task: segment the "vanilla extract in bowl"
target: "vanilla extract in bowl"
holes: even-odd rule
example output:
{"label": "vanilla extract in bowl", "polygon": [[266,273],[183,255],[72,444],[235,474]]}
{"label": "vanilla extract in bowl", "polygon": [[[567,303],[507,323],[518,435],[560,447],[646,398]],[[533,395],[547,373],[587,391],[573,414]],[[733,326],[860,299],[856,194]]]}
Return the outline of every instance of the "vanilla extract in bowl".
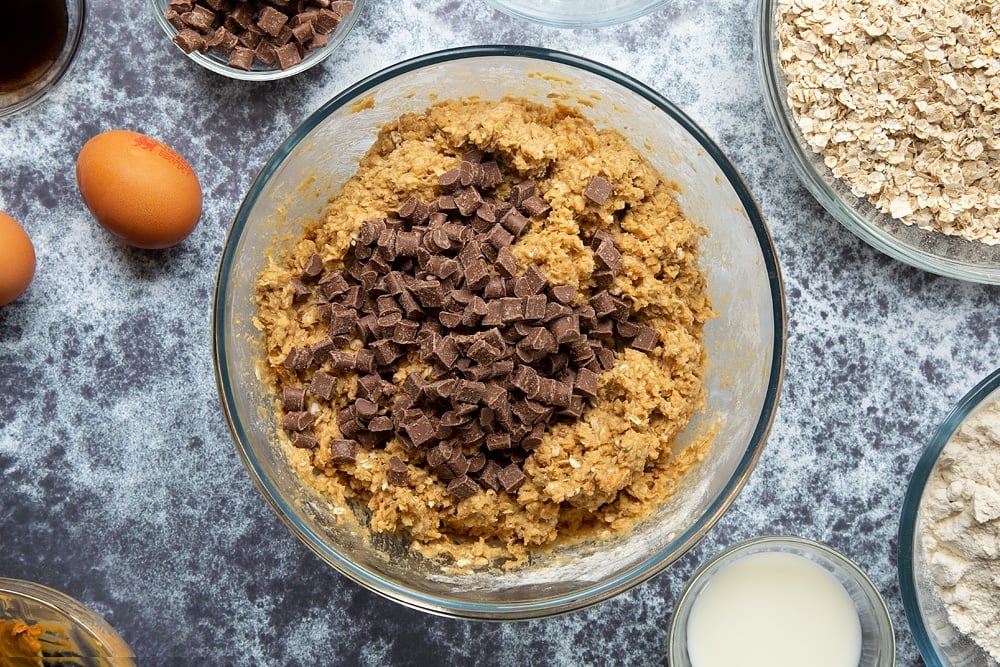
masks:
{"label": "vanilla extract in bowl", "polygon": [[52,92],[70,69],[79,45],[85,20],[86,0],[0,0],[0,118],[27,110]]}
{"label": "vanilla extract in bowl", "polygon": [[58,60],[69,34],[69,16],[65,0],[0,0],[0,15],[4,16],[0,24],[0,92],[6,93],[15,91],[28,85],[42,77]]}

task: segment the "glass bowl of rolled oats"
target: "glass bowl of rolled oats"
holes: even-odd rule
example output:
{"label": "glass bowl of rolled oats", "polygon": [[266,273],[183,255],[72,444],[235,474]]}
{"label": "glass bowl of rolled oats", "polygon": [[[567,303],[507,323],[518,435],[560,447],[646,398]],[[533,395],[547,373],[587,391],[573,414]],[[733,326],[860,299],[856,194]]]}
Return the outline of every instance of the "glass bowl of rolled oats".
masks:
{"label": "glass bowl of rolled oats", "polygon": [[360,16],[366,0],[304,0],[294,3],[257,0],[235,3],[225,0],[149,0],[149,4],[158,23],[178,51],[208,70],[235,79],[251,81],[267,81],[290,77],[321,63],[340,47]]}
{"label": "glass bowl of rolled oats", "polygon": [[397,602],[436,614],[476,619],[511,620],[552,616],[606,600],[665,570],[703,537],[733,503],[762,452],[777,405],[783,373],[786,321],[781,276],[769,232],[745,183],[718,147],[676,106],[643,84],[598,63],[564,53],[522,46],[482,46],[430,53],[390,67],[347,88],[316,111],[280,145],[249,188],[223,250],[215,293],[213,332],[216,379],[231,434],[251,478],[288,527],[327,564],[357,583]]}
{"label": "glass bowl of rolled oats", "polygon": [[902,262],[944,276],[983,283],[1000,284],[1000,101],[996,87],[1000,56],[995,50],[1000,34],[985,5],[967,0],[944,0],[931,9],[920,0],[853,2],[842,0],[761,0],[755,42],[768,110],[787,155],[805,186],[834,218],[873,247]]}

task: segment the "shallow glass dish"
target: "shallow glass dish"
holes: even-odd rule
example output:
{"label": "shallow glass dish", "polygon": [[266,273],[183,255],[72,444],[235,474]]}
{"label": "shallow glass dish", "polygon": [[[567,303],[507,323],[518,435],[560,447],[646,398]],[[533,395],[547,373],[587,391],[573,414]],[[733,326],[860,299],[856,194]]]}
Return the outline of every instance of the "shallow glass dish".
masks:
{"label": "shallow glass dish", "polygon": [[599,0],[485,0],[489,5],[511,16],[545,25],[566,28],[593,28],[614,25],[638,18],[652,12],[665,5],[670,0],[623,0],[616,2]]}
{"label": "shallow glass dish", "polygon": [[668,635],[668,664],[672,667],[687,667],[691,665],[687,647],[688,624],[694,602],[716,573],[740,559],[757,553],[787,553],[803,557],[820,566],[835,577],[847,592],[853,603],[861,625],[861,658],[859,667],[891,667],[895,661],[895,640],[891,620],[883,598],[868,576],[853,562],[838,552],[821,543],[796,537],[768,536],[750,540],[737,545],[710,560],[695,573],[679,599],[672,617]]}
{"label": "shallow glass dish", "polygon": [[914,267],[947,277],[988,284],[1000,284],[1000,244],[992,246],[906,225],[877,209],[865,199],[855,196],[845,184],[834,176],[819,154],[813,151],[806,141],[787,101],[786,82],[781,70],[778,54],[777,28],[778,0],[759,0],[758,24],[755,33],[756,60],[765,91],[766,109],[774,124],[781,144],[795,171],[806,187],[823,207],[841,224],[864,241],[885,254]]}
{"label": "shallow glass dish", "polygon": [[920,653],[929,667],[994,667],[997,663],[969,638],[958,632],[948,620],[946,610],[929,573],[923,542],[922,521],[925,489],[943,449],[968,418],[981,407],[1000,399],[1000,369],[997,369],[974,387],[958,402],[941,424],[921,456],[911,477],[903,503],[899,528],[897,565],[901,597],[909,625]]}
{"label": "shallow glass dish", "polygon": [[360,17],[367,0],[354,0],[354,7],[350,14],[341,20],[335,31],[328,38],[328,44],[324,47],[307,52],[300,63],[283,70],[277,67],[267,67],[256,61],[249,71],[231,67],[228,63],[228,57],[217,50],[211,50],[205,53],[197,51],[187,54],[172,42],[173,37],[178,34],[178,30],[165,19],[164,14],[169,5],[169,0],[148,0],[157,22],[168,37],[169,47],[180,55],[184,55],[212,72],[238,80],[253,81],[271,81],[293,76],[319,64],[327,58],[342,45]]}
{"label": "shallow glass dish", "polygon": [[[39,638],[46,664],[56,664],[64,666],[114,665],[124,667],[134,665],[134,653],[113,628],[93,611],[68,595],[39,584],[23,580],[0,578],[0,621],[22,621],[30,625],[38,625],[43,630]],[[14,662],[10,664],[30,664]]]}
{"label": "shallow glass dish", "polygon": [[0,117],[8,116],[27,109],[39,102],[56,87],[69,70],[75,58],[85,22],[86,8],[86,0],[66,0],[67,20],[67,36],[60,53],[54,62],[33,80],[16,90],[0,93]]}
{"label": "shallow glass dish", "polygon": [[[783,370],[786,329],[783,290],[772,241],[754,201],[734,167],[707,136],[673,104],[648,87],[612,69],[572,55],[529,47],[481,46],[432,53],[394,65],[351,86],[321,107],[281,144],[254,181],[237,214],[222,255],[215,296],[213,327],[214,360],[221,399],[236,445],[254,482],[292,531],[329,564],[353,580],[393,600],[437,614],[497,620],[542,617],[583,607],[613,596],[662,571],[700,539],[733,502],[760,455],[776,409]],[[263,357],[259,332],[253,327],[255,282],[269,255],[278,256],[293,243],[304,222],[321,215],[329,198],[353,173],[381,127],[407,112],[422,111],[436,101],[473,96],[496,100],[507,94],[549,104],[553,96],[580,109],[595,125],[619,130],[679,187],[679,200],[688,216],[709,231],[701,250],[709,294],[720,316],[706,324],[708,405],[680,436],[682,445],[710,431],[716,435],[707,459],[692,470],[681,489],[650,518],[620,537],[577,544],[533,557],[528,565],[506,572],[451,573],[412,551],[403,539],[387,535],[370,536],[337,523],[334,512],[343,512],[313,492],[292,470],[280,448],[273,392],[260,381],[256,367]]]}

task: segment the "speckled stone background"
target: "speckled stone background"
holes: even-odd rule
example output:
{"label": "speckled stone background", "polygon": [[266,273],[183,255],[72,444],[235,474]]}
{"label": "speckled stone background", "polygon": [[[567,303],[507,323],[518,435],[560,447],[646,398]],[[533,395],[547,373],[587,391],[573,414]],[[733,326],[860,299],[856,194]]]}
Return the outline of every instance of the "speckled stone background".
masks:
{"label": "speckled stone background", "polygon": [[[22,221],[38,249],[37,277],[24,297],[0,311],[0,576],[32,580],[62,590],[91,606],[117,628],[145,664],[404,665],[663,665],[669,619],[677,596],[696,567],[730,544],[762,534],[789,533],[828,542],[860,563],[885,595],[896,628],[899,666],[920,664],[899,600],[895,566],[898,516],[908,477],[923,447],[954,402],[1000,362],[1000,290],[936,277],[883,257],[843,229],[811,199],[782,155],[767,117],[753,57],[754,2],[679,0],[647,17],[610,29],[570,31],[544,28],[507,17],[476,0],[370,1],[344,49],[320,66],[290,80],[267,84],[240,83],[211,74],[184,58],[164,37],[145,2],[92,1],[77,62],[66,80],[41,106],[0,122],[0,208]],[[228,228],[247,186],[275,147],[308,114],[354,81],[401,59],[441,48],[476,43],[520,43],[571,51],[621,69],[671,98],[716,140],[746,178],[770,225],[784,273],[790,322],[784,390],[770,440],[745,490],[730,511],[696,548],[655,579],[595,608],[548,620],[502,625],[433,618],[377,597],[332,571],[291,535],[249,481],[232,444],[217,399],[210,350],[210,314],[215,272]],[[188,241],[166,252],[137,251],[119,244],[95,224],[80,201],[74,178],[75,155],[89,136],[116,127],[156,135],[186,156],[202,179],[206,205],[202,221]]]}

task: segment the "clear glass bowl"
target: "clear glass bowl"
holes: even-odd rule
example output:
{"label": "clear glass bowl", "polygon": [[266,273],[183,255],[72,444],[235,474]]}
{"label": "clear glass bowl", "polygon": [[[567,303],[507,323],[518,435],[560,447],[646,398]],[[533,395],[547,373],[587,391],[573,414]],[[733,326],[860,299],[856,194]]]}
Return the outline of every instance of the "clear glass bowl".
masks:
{"label": "clear glass bowl", "polygon": [[[786,324],[783,290],[772,241],[753,198],[733,166],[710,139],[674,105],[644,85],[602,65],[566,54],[529,47],[483,46],[431,53],[387,68],[344,90],[309,117],[277,150],[254,181],[239,210],[224,249],[216,287],[213,326],[214,360],[221,399],[236,445],[253,480],[291,530],[329,564],[358,583],[401,603],[438,614],[495,620],[540,617],[575,609],[609,598],[662,571],[698,541],[730,506],[758,459],[775,412],[783,371]],[[578,101],[584,114],[600,127],[616,128],[642,148],[657,168],[678,184],[681,203],[688,216],[709,230],[702,244],[702,266],[708,273],[708,291],[721,316],[706,325],[708,402],[681,436],[682,444],[712,430],[717,434],[707,459],[690,474],[682,488],[649,519],[619,538],[576,544],[534,557],[529,564],[508,572],[451,573],[413,552],[403,540],[388,535],[368,535],[336,523],[335,509],[302,482],[288,464],[279,445],[273,393],[257,376],[257,365],[263,357],[259,332],[253,327],[255,282],[269,255],[280,256],[300,232],[303,222],[322,214],[329,197],[356,171],[359,158],[369,149],[381,127],[407,112],[422,111],[437,100],[476,96],[493,100],[509,94],[545,103],[560,93]]]}
{"label": "clear glass bowl", "polygon": [[616,2],[599,0],[485,0],[489,5],[511,16],[545,25],[564,28],[593,28],[614,25],[638,18],[652,12],[666,4],[670,0],[624,0]]}
{"label": "clear glass bowl", "polygon": [[679,599],[672,617],[668,635],[668,664],[672,667],[690,667],[687,645],[687,627],[694,601],[716,573],[736,561],[751,554],[781,552],[802,556],[819,565],[832,574],[845,589],[853,602],[861,624],[862,644],[860,667],[891,667],[895,661],[895,640],[891,620],[883,598],[868,576],[853,562],[838,552],[825,545],[797,537],[770,536],[752,539],[737,545],[717,556],[701,567],[693,576]]}
{"label": "clear glass bowl", "polygon": [[46,663],[67,666],[114,665],[124,667],[135,664],[133,652],[113,628],[92,610],[65,594],[37,583],[21,580],[0,578],[0,621],[22,621],[31,625],[40,625],[43,631],[39,637]]}
{"label": "clear glass bowl", "polygon": [[867,243],[887,255],[917,268],[948,277],[981,283],[1000,284],[1000,245],[993,246],[906,225],[877,209],[866,200],[855,196],[847,186],[833,175],[819,154],[814,152],[804,138],[787,101],[786,84],[778,58],[779,47],[776,35],[778,0],[759,0],[758,26],[755,35],[756,58],[765,90],[766,108],[776,128],[780,142],[794,169],[806,187],[818,201],[838,222]]}
{"label": "clear glass bowl", "polygon": [[909,625],[919,651],[929,667],[993,667],[997,663],[970,639],[956,630],[948,620],[946,610],[929,573],[923,542],[922,524],[924,491],[927,483],[945,446],[966,420],[980,408],[1000,398],[1000,368],[979,383],[960,400],[943,421],[919,459],[909,483],[903,504],[899,528],[897,565],[901,597]]}
{"label": "clear glass bowl", "polygon": [[0,92],[0,118],[25,110],[39,102],[56,87],[68,71],[75,58],[85,22],[86,0],[66,0],[67,18],[67,36],[59,56],[39,77],[17,90],[9,92]]}
{"label": "clear glass bowl", "polygon": [[214,50],[203,53],[196,51],[186,54],[172,42],[173,37],[178,33],[177,29],[164,18],[164,14],[169,5],[169,0],[149,0],[154,16],[168,38],[170,48],[183,55],[209,70],[234,79],[249,81],[270,81],[289,77],[302,72],[322,62],[341,46],[359,19],[367,0],[354,0],[354,7],[352,12],[342,20],[334,32],[329,36],[327,46],[307,52],[300,63],[283,70],[276,67],[266,67],[256,61],[249,72],[228,65],[228,56],[223,56],[221,52]]}

